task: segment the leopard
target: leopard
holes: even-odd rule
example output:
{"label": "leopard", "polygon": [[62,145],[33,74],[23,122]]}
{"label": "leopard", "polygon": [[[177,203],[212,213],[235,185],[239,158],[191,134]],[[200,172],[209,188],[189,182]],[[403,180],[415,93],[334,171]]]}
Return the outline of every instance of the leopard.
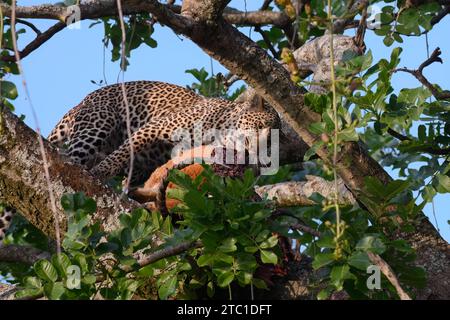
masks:
{"label": "leopard", "polygon": [[[214,129],[223,130],[233,129],[252,130],[281,129],[281,122],[278,114],[268,103],[254,103],[250,101],[231,101],[223,98],[205,97],[188,88],[164,82],[140,80],[113,84],[102,87],[89,94],[77,105],[66,113],[50,133],[47,140],[72,162],[83,167],[95,176],[104,181],[117,176],[126,176],[130,169],[130,159],[133,153],[132,175],[129,183],[133,186],[141,185],[156,168],[169,160],[176,141],[174,132],[180,128],[186,128],[191,136],[195,135],[195,123],[202,123],[202,130]],[[6,218],[10,220],[12,212],[8,211]],[[1,226],[0,235],[4,234],[5,228]],[[6,221],[1,223],[6,227]]]}

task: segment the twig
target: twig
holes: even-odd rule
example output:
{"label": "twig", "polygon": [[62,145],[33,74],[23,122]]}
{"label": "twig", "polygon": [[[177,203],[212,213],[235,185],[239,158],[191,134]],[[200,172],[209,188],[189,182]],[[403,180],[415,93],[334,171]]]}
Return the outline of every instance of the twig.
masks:
{"label": "twig", "polygon": [[[450,153],[450,148],[439,148],[428,146],[424,146],[423,148],[419,148],[418,152],[419,151],[424,152],[434,155],[449,155]],[[411,138],[402,134],[391,128],[388,128],[387,132],[392,136],[397,139],[401,141],[412,141],[415,140]]]}
{"label": "twig", "polygon": [[55,229],[56,251],[58,255],[61,253],[61,239],[59,222],[56,205],[56,201],[53,192],[49,171],[49,167],[42,137],[36,112],[32,103],[31,97],[29,93],[24,72],[22,67],[20,55],[18,50],[15,25],[16,19],[16,0],[12,0],[11,10],[11,32],[13,45],[17,66],[20,74],[22,78],[22,84],[32,112],[33,117],[35,122],[39,145],[40,152],[42,156],[45,177],[49,194],[54,221]]}
{"label": "twig", "polygon": [[260,33],[265,43],[272,54],[274,58],[278,60],[280,56],[273,46],[270,40],[265,33],[259,26],[255,26],[255,28],[254,28],[256,32]]}
{"label": "twig", "polygon": [[403,290],[397,278],[392,269],[387,263],[387,262],[383,259],[377,254],[371,252],[367,252],[367,254],[372,263],[380,267],[381,272],[382,272],[394,287],[396,290],[401,300],[412,300],[408,294]]}
{"label": "twig", "polygon": [[368,2],[365,2],[364,5],[362,12],[361,17],[356,33],[354,40],[357,47],[364,51],[365,47],[364,40],[367,27],[367,10]]}
{"label": "twig", "polygon": [[267,10],[269,6],[273,0],[264,0],[264,2],[261,7],[260,10],[261,11]]}
{"label": "twig", "polygon": [[414,70],[409,69],[405,67],[406,68],[399,68],[392,71],[396,72],[400,71],[412,74],[413,76],[427,88],[428,88],[433,95],[437,100],[450,100],[450,91],[446,90],[441,91],[435,86],[429,82],[427,78],[423,74],[423,69],[428,66],[435,62],[443,63],[443,61],[440,57],[441,52],[440,48],[436,48],[433,52],[430,57],[421,64],[418,69]]}
{"label": "twig", "polygon": [[[21,51],[19,53],[20,58],[23,59],[51,38],[57,33],[65,28],[66,24],[61,22],[58,22],[47,30],[45,32],[41,33],[32,41]],[[16,59],[15,55],[11,55],[9,56],[2,56],[0,60],[7,61],[15,61]]]}
{"label": "twig", "polygon": [[121,85],[123,97],[124,102],[126,110],[126,126],[129,143],[130,149],[130,164],[126,184],[122,194],[126,194],[128,191],[130,183],[132,177],[134,160],[134,145],[132,141],[131,123],[130,116],[130,112],[124,80],[125,67],[126,57],[125,58],[126,50],[126,33],[123,14],[121,3],[121,0],[117,0],[117,10],[118,10],[122,37],[121,42],[121,68],[122,74]]}
{"label": "twig", "polygon": [[40,36],[41,32],[35,25],[28,21],[21,19],[16,19],[16,23],[20,23],[27,26],[33,30],[38,36],[39,34]]}
{"label": "twig", "polygon": [[190,249],[203,247],[203,245],[199,240],[194,242],[185,242],[172,246],[159,250],[145,257],[138,261],[139,267],[143,267],[160,260],[169,257],[182,253]]}
{"label": "twig", "polygon": [[318,231],[310,227],[299,223],[295,223],[290,225],[290,228],[301,231],[307,233],[308,233],[314,236],[319,237],[321,236],[321,233]]}
{"label": "twig", "polygon": [[225,89],[227,90],[236,82],[240,80],[241,79],[237,76],[231,73],[229,73],[223,77],[223,84]]}

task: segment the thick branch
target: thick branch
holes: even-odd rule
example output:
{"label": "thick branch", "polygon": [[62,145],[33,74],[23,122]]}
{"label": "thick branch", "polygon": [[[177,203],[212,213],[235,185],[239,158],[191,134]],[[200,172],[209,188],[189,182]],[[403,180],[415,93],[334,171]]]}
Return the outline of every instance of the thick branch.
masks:
{"label": "thick branch", "polygon": [[440,48],[436,48],[433,52],[431,56],[420,65],[418,69],[412,70],[407,68],[403,68],[395,69],[394,72],[400,71],[412,74],[420,83],[430,90],[430,91],[437,100],[450,100],[450,91],[446,90],[442,91],[438,89],[435,85],[431,84],[428,80],[423,74],[423,69],[435,62],[444,63],[440,57],[441,52]]}
{"label": "thick branch", "polygon": [[[42,174],[43,166],[36,133],[28,127],[8,110],[3,110],[2,115],[0,142],[0,199],[18,210],[25,218],[50,237],[54,237],[53,216],[50,204],[47,186],[44,175]],[[118,225],[118,216],[120,212],[128,211],[139,205],[121,198],[111,190],[78,166],[67,163],[50,144],[46,142],[45,147],[49,163],[49,169],[55,198],[60,200],[64,193],[84,192],[88,196],[94,198],[97,203],[97,212],[93,215],[93,219],[100,220],[105,230],[111,230]],[[66,218],[61,206],[58,203],[58,213],[60,221],[66,224]]]}
{"label": "thick branch", "polygon": [[[318,193],[327,199],[332,200],[334,196],[334,181],[329,181],[317,176],[307,176],[307,181],[293,181],[278,183],[278,184],[255,187],[255,192],[262,197],[267,194],[268,199],[275,201],[276,205],[280,207],[298,206],[307,205],[313,205],[315,202],[309,199],[314,193]],[[343,205],[348,204],[354,204],[356,201],[351,193],[345,186],[342,180],[339,180],[338,186],[339,190],[338,191],[339,197],[338,202]]]}
{"label": "thick branch", "polygon": [[[232,24],[243,26],[253,26],[272,25],[280,27],[288,25],[291,21],[285,13],[276,11],[254,11],[244,12],[227,7],[223,11],[223,16],[226,21]],[[18,6],[16,12],[18,18],[43,19],[50,19],[65,22],[72,13],[66,7],[46,4],[45,5],[27,6]],[[111,16],[116,16],[118,13],[114,0],[98,0],[84,4],[79,5],[82,20]],[[123,7],[124,15],[129,15],[153,11],[153,5],[141,0],[122,3]],[[176,13],[181,13],[181,6],[175,5],[167,5],[159,4]],[[11,10],[9,5],[2,3],[0,5],[5,16],[10,16]]]}
{"label": "thick branch", "polygon": [[0,262],[17,262],[26,264],[31,265],[41,259],[48,259],[51,257],[50,253],[37,249],[33,247],[16,245],[7,245],[5,246],[0,246]]}

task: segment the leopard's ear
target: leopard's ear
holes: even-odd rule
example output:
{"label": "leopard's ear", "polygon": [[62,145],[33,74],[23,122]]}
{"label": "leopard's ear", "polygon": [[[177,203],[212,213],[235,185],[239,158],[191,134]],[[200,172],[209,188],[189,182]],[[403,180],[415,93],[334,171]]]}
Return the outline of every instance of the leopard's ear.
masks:
{"label": "leopard's ear", "polygon": [[250,101],[249,100],[250,106],[249,110],[250,109],[252,111],[264,111],[264,106],[265,102],[263,98],[262,97],[258,95],[254,95]]}
{"label": "leopard's ear", "polygon": [[244,92],[235,99],[235,102],[240,103],[245,103],[249,106],[245,108],[247,109],[245,110],[258,111],[263,111],[264,109],[264,105],[265,101],[263,100],[261,96],[259,96],[253,88],[249,87],[244,91]]}

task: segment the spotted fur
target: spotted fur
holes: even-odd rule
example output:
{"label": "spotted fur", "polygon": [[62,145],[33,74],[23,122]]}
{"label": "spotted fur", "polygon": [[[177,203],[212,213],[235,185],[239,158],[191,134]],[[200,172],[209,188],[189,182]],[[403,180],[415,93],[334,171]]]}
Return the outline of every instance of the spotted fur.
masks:
{"label": "spotted fur", "polygon": [[[126,112],[121,85],[117,84],[104,87],[91,93],[65,115],[50,133],[48,140],[68,156],[71,161],[83,166],[99,177],[104,179],[114,176],[128,173],[130,156],[130,143],[133,144],[135,156],[131,185],[137,185],[143,183],[157,167],[169,160],[174,143],[171,136],[177,128],[186,128],[192,136],[195,124],[202,121],[203,129],[229,129],[233,128],[248,129],[280,128],[280,121],[278,115],[271,107],[265,104],[252,104],[248,102],[231,102],[223,99],[205,98],[183,87],[161,82],[142,81],[124,83],[129,107],[132,136],[129,140],[126,128]],[[14,213],[14,209],[6,208],[0,216],[0,239],[1,241]]]}
{"label": "spotted fur", "polygon": [[254,129],[275,128],[280,126],[278,115],[268,105],[255,106],[248,103],[235,103],[227,100],[203,97],[186,88],[162,82],[138,81],[125,83],[129,109],[132,136],[130,141],[126,133],[126,112],[121,85],[117,84],[105,87],[91,93],[77,106],[68,112],[56,126],[47,139],[60,147],[67,145],[65,151],[71,160],[90,169],[92,173],[102,178],[106,178],[127,173],[130,159],[130,143],[132,143],[135,155],[132,183],[139,184],[146,180],[153,170],[168,160],[174,144],[171,136],[177,128],[186,128],[193,134],[194,124],[202,122],[204,129],[227,129],[231,128]]}

